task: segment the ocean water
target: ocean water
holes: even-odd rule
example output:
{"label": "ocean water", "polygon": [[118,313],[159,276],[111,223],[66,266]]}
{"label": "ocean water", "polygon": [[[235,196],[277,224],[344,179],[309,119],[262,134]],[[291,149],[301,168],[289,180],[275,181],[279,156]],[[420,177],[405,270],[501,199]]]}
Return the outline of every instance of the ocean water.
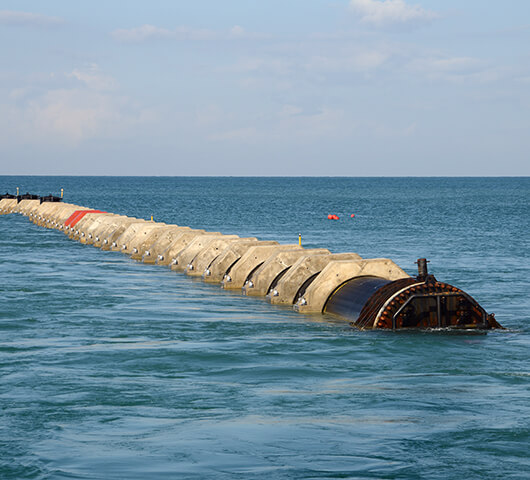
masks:
{"label": "ocean water", "polygon": [[[324,247],[336,252],[354,251],[367,258],[387,256],[414,275],[416,258],[428,257],[430,271],[440,280],[463,288],[508,328],[483,335],[452,335],[436,333],[359,332],[330,317],[300,315],[289,309],[269,305],[265,300],[229,293],[163,267],[143,265],[121,254],[82,245],[53,230],[39,228],[18,214],[0,217],[0,479],[517,479],[530,478],[530,417],[529,178],[183,178],[109,177],[0,177],[0,192],[58,193],[64,187],[66,201],[122,214],[228,233],[296,243],[301,232],[305,247]],[[340,221],[326,220],[329,213],[340,215]]]}

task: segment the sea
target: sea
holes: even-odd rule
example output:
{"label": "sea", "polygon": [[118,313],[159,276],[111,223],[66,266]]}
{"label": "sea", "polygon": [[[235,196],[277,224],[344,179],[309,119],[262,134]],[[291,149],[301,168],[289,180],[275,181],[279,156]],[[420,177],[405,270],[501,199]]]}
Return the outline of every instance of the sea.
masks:
{"label": "sea", "polygon": [[92,177],[0,176],[0,193],[61,194],[70,203],[141,218],[284,243],[298,243],[299,233],[306,248],[324,247],[334,252],[356,252],[364,258],[389,258],[413,276],[420,256],[429,259],[429,270],[437,279],[464,289],[507,329],[480,333],[359,331],[331,316],[298,314],[289,308],[270,305],[265,299],[239,295],[163,267],[146,265],[116,252],[106,252],[71,240],[59,231],[38,227],[21,215],[0,215],[0,479],[156,480],[161,479],[529,479],[530,473],[530,297],[529,292],[530,178],[398,178]]}

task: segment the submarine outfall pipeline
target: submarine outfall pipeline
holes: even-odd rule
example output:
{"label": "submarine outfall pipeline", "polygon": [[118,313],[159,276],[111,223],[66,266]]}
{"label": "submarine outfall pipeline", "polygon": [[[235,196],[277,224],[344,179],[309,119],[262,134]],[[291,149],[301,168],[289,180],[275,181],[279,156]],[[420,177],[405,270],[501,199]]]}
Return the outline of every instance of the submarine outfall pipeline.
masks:
{"label": "submarine outfall pipeline", "polygon": [[379,329],[392,330],[415,329],[466,329],[484,330],[503,327],[467,293],[451,285],[439,281],[428,272],[426,259],[418,259],[418,276],[411,277],[391,260],[383,258],[365,259],[354,253],[333,253],[323,248],[305,249],[299,244],[282,245],[274,241],[261,241],[254,237],[242,237],[119,215],[64,202],[62,198],[51,195],[44,197],[27,193],[23,195],[0,195],[0,214],[18,213],[26,216],[36,225],[55,229],[82,243],[100,248],[124,253],[139,261],[166,266],[191,276],[200,276],[206,282],[220,284],[224,289],[241,291],[244,295],[265,297],[270,303],[290,306],[300,313],[333,315],[362,330]]}

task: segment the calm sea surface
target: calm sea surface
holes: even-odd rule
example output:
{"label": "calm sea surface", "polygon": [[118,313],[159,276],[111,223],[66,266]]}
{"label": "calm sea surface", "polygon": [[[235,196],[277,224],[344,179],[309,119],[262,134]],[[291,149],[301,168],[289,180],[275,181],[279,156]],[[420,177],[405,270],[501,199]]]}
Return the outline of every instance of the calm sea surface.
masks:
{"label": "calm sea surface", "polygon": [[[530,479],[530,337],[529,258],[530,178],[250,178],[0,177],[0,192],[58,193],[63,187],[66,201],[117,213],[216,231],[296,243],[301,232],[305,247],[324,247],[336,252],[354,251],[365,257],[389,257],[413,275],[417,257],[428,257],[430,270],[439,279],[465,289],[509,330],[479,335],[360,332],[330,318],[301,316],[287,308],[272,307],[264,300],[226,292],[163,267],[142,265],[120,254],[82,245],[58,232],[37,227],[19,214],[0,217],[0,480],[13,479],[498,479]],[[340,215],[340,222],[326,220],[329,213]]]}

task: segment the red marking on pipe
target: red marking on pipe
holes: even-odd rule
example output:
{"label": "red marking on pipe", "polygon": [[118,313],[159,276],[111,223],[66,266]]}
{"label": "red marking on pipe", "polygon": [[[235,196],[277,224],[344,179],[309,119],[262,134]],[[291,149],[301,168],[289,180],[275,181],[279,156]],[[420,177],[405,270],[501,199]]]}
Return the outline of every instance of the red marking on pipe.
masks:
{"label": "red marking on pipe", "polygon": [[71,224],[76,221],[85,210],[77,210],[71,215],[67,221],[67,224],[65,221],[65,225],[67,225],[74,226]]}
{"label": "red marking on pipe", "polygon": [[70,222],[75,219],[78,214],[84,210],[76,210],[78,211],[73,211],[75,212],[71,214],[65,222],[65,226],[69,226]]}
{"label": "red marking on pipe", "polygon": [[77,218],[72,221],[70,226],[72,227],[76,225],[86,214],[91,213],[106,213],[106,212],[98,210],[88,210],[81,212]]}
{"label": "red marking on pipe", "polygon": [[91,213],[106,213],[106,212],[98,210],[79,210],[77,211],[76,211],[66,220],[65,225],[67,226],[74,227],[86,214]]}

